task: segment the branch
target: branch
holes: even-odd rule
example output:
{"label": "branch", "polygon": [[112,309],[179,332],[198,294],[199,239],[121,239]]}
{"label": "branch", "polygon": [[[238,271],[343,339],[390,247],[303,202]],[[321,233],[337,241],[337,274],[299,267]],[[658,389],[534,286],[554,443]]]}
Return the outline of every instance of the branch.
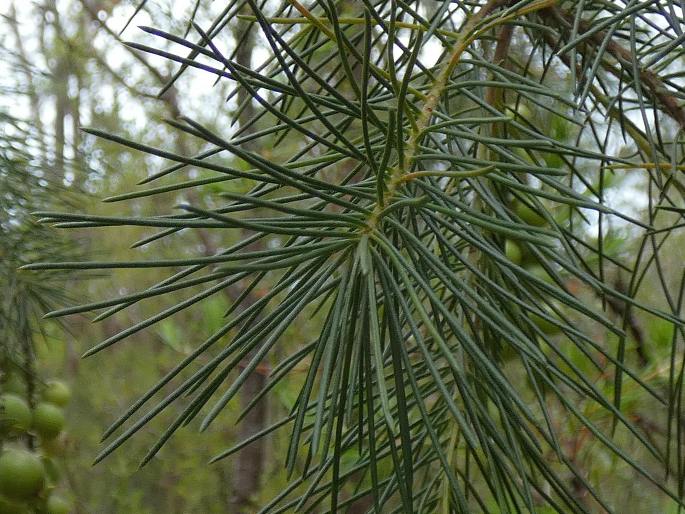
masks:
{"label": "branch", "polygon": [[[639,74],[640,81],[645,84],[652,94],[656,101],[653,103],[662,105],[665,112],[677,122],[681,128],[685,129],[685,109],[679,105],[677,98],[671,94],[664,82],[654,73],[648,69],[640,69]],[[624,70],[632,71],[635,58],[631,52],[612,39],[606,46],[606,51],[614,57]],[[566,10],[556,7],[552,7],[539,12],[546,20],[557,23],[560,33],[563,29],[561,21],[572,25],[574,21],[574,16]],[[601,46],[607,37],[606,31],[597,31],[588,39],[598,46]],[[591,23],[581,20],[578,27],[580,32],[588,32],[591,28]],[[620,79],[620,71],[612,66],[607,66],[606,69]],[[583,52],[579,46],[578,51]]]}

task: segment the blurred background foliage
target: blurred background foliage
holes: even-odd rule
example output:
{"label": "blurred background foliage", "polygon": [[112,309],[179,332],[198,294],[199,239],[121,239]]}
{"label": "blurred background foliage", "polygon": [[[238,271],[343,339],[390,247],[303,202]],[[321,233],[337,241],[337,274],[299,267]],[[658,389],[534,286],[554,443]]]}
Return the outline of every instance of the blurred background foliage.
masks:
{"label": "blurred background foliage", "polygon": [[[0,96],[0,218],[1,294],[4,305],[17,301],[29,310],[32,383],[57,377],[70,385],[74,395],[66,409],[67,427],[61,439],[62,487],[74,496],[76,513],[228,512],[235,500],[231,485],[232,467],[230,461],[207,467],[208,459],[238,438],[230,418],[201,445],[193,444],[194,428],[185,429],[145,471],[139,471],[137,458],[155,441],[168,416],[130,445],[131,454],[119,453],[100,465],[92,467],[103,429],[192,348],[193,343],[215,331],[229,303],[221,296],[203,304],[203,308],[162,322],[152,331],[136,335],[106,358],[82,362],[80,356],[90,345],[155,312],[154,307],[140,303],[123,316],[93,325],[87,317],[72,317],[65,325],[40,320],[44,313],[74,301],[100,298],[109,294],[115,277],[119,295],[162,277],[158,270],[124,271],[92,280],[66,274],[16,272],[20,265],[46,258],[74,260],[84,257],[114,259],[131,257],[130,245],[149,234],[143,229],[129,233],[125,242],[116,228],[108,234],[93,234],[87,229],[65,234],[37,223],[31,212],[39,210],[86,210],[104,215],[119,213],[119,205],[102,203],[100,199],[128,190],[162,161],[91,138],[84,138],[79,128],[82,124],[106,129],[154,146],[172,140],[181,149],[191,144],[147,121],[176,117],[181,109],[194,113],[208,125],[229,123],[231,108],[225,105],[210,80],[197,80],[188,85],[199,93],[184,104],[172,92],[158,100],[153,94],[173,70],[168,66],[147,64],[120,44],[118,34],[134,6],[107,1],[49,1],[33,3],[8,2],[2,5],[0,24],[1,63]],[[27,334],[18,334],[16,319],[2,319],[2,358],[23,365],[22,346]],[[180,3],[150,5],[136,21],[156,19],[182,29],[180,20],[189,19],[193,5],[185,5],[186,16],[178,16]],[[207,252],[231,242],[180,235],[181,245],[162,243],[153,249],[159,258],[178,257],[179,248],[208,245]],[[263,490],[251,492],[270,497],[284,484],[281,470],[264,453]],[[183,195],[171,194],[163,198],[137,200],[135,208],[143,212],[158,212],[183,200]],[[275,413],[286,408],[277,402],[270,406]],[[292,402],[285,390],[277,398]],[[293,345],[304,335],[294,331]]]}
{"label": "blurred background foliage", "polygon": [[[209,458],[242,439],[234,422],[241,408],[234,401],[199,444],[195,426],[183,427],[148,466],[138,471],[138,461],[174,417],[166,412],[118,451],[96,466],[90,466],[100,447],[101,431],[182,358],[222,325],[222,317],[233,301],[230,295],[216,297],[133,335],[104,353],[81,362],[80,355],[97,342],[157,313],[160,306],[142,302],[95,325],[88,316],[73,316],[63,323],[39,322],[40,315],[58,306],[126,294],[167,277],[160,269],[120,270],[89,280],[67,274],[46,276],[15,271],[19,265],[38,260],[77,260],[82,257],[112,261],[132,259],[142,251],[162,260],[213,252],[240,240],[236,234],[194,231],[130,249],[151,234],[147,228],[128,228],[124,236],[119,228],[62,232],[36,224],[29,212],[74,209],[104,216],[121,214],[121,205],[100,200],[132,191],[132,186],[166,165],[162,160],[100,139],[85,137],[78,127],[91,126],[152,146],[172,145],[184,156],[198,151],[197,143],[158,122],[185,113],[210,129],[230,126],[237,107],[235,99],[225,103],[227,90],[202,73],[187,73],[160,98],[155,94],[177,68],[169,61],[135,53],[121,44],[119,33],[135,9],[135,3],[103,0],[38,0],[31,2],[7,1],[0,22],[0,119],[0,254],[2,261],[0,292],[4,306],[22,304],[30,333],[17,333],[20,323],[4,309],[1,330],[3,359],[26,364],[22,341],[31,341],[31,372],[38,381],[58,377],[73,389],[58,463],[64,472],[60,487],[74,497],[76,513],[204,513],[251,512],[284,489],[287,481],[280,458],[287,447],[287,431],[260,442],[252,464],[259,478],[251,490],[238,490],[236,476],[255,472],[241,467],[237,456],[207,466]],[[594,442],[587,432],[559,410],[554,420],[575,463],[599,488],[618,513],[676,513],[675,503],[640,485],[641,478],[629,467]],[[654,388],[665,388],[669,378],[673,330],[671,324],[636,311],[630,315],[627,360]],[[143,39],[135,24],[162,26],[172,33],[185,33],[190,18],[208,23],[222,6],[209,2],[162,2],[149,1],[124,33],[127,40]],[[588,177],[609,196],[629,205],[634,217],[646,216],[646,205],[634,204],[630,191],[646,187],[639,170],[588,171]],[[667,435],[650,396],[630,381],[624,393],[624,411],[662,449]],[[235,181],[137,199],[126,207],[148,215],[165,212],[192,196],[246,190],[249,185]],[[568,111],[569,120],[554,118],[528,101],[524,108],[512,106],[513,116],[524,116],[559,139],[574,143],[583,114]],[[249,431],[264,427],[280,419],[293,405],[302,382],[293,378],[278,387]],[[660,251],[662,281],[677,289],[682,278],[683,233],[673,233]],[[604,258],[635,255],[640,242],[626,225],[602,226]],[[311,341],[320,329],[320,320],[296,322],[286,333],[288,354]],[[592,366],[571,344],[567,355],[592,377],[596,386],[610,394],[614,375]],[[646,274],[640,295],[653,300],[663,296],[654,268]],[[611,347],[615,337],[594,324],[582,327],[597,343]],[[521,151],[521,158],[554,167],[564,166],[554,155]],[[569,277],[566,286],[588,302],[604,303]],[[548,79],[564,91],[571,87],[562,70],[551,69]],[[530,50],[514,40],[510,55],[524,64]],[[502,360],[511,376],[526,376],[515,360]],[[278,151],[302,144],[295,134],[279,142]],[[591,245],[600,227],[590,218],[586,244]],[[586,416],[605,416],[596,422],[610,425],[611,416],[588,407]],[[617,302],[606,309],[618,320],[626,307]],[[620,273],[608,278],[617,289],[626,288]],[[265,376],[279,355],[271,355],[261,371]],[[557,213],[559,224],[572,222],[561,207]],[[659,223],[668,227],[678,215],[660,217]],[[203,171],[189,170],[188,179],[203,178]],[[581,483],[577,484],[579,499],[588,496]],[[193,95],[176,95],[176,89],[193,90]],[[180,299],[172,293],[166,300],[173,306]],[[364,512],[368,505],[361,504],[348,512]],[[628,146],[621,153],[630,156],[637,150]],[[592,263],[592,252],[585,251],[585,260]],[[274,149],[259,148],[266,157]],[[268,290],[253,291],[258,299]],[[176,184],[173,177],[161,183]]]}

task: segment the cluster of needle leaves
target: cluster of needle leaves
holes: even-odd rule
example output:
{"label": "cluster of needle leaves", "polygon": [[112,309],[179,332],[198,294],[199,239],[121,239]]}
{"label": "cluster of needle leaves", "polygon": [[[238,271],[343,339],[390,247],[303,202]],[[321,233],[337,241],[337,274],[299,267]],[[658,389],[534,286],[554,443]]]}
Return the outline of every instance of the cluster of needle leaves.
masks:
{"label": "cluster of needle leaves", "polygon": [[[144,184],[177,177],[176,181],[107,199],[120,202],[169,193],[199,192],[176,213],[110,217],[76,213],[38,213],[42,220],[65,228],[147,226],[153,232],[135,246],[149,245],[183,231],[240,235],[238,242],[211,255],[125,262],[56,262],[31,264],[32,269],[167,268],[170,276],[137,292],[52,312],[50,316],[99,311],[99,320],[140,302],[189,291],[188,298],[91,347],[91,356],[166,318],[237,285],[240,289],[222,327],[163,377],[107,429],[103,459],[161,413],[170,409],[176,417],[142,461],[149,461],[178,428],[197,420],[203,430],[217,420],[251,374],[278,350],[267,384],[247,410],[280,383],[305,370],[296,402],[288,416],[216,456],[216,461],[277,430],[289,430],[289,447],[283,458],[291,484],[259,512],[339,512],[364,499],[372,512],[593,512],[614,510],[562,443],[570,426],[582,427],[594,442],[629,467],[658,493],[677,501],[684,474],[680,464],[668,477],[672,459],[680,460],[682,360],[677,352],[683,324],[679,314],[681,292],[662,278],[663,296],[652,303],[636,299],[647,270],[660,267],[659,249],[675,228],[683,207],[681,131],[685,124],[682,102],[683,12],[679,2],[514,0],[465,1],[399,0],[327,0],[270,2],[231,0],[208,28],[194,24],[186,36],[144,26],[150,44],[128,43],[133,49],[175,62],[179,70],[159,94],[164,94],[183,73],[207,73],[233,88],[226,105],[235,105],[235,127],[210,127],[185,116],[167,123],[203,148],[193,156],[144,145],[92,127],[88,133],[169,161],[169,166],[146,177]],[[641,378],[628,356],[626,319],[609,314],[606,298],[674,325],[671,379],[662,389]],[[621,408],[624,384],[637,385],[661,410],[671,434],[661,449]],[[647,216],[627,202],[608,203],[605,184],[616,173],[639,174]],[[605,228],[618,223],[639,243],[637,253],[613,255],[604,250]],[[230,27],[245,23],[265,58],[246,67],[235,57],[247,40],[233,40]],[[319,318],[313,338],[293,347],[282,336],[296,320]],[[504,252],[507,240],[514,243],[547,274],[534,273]],[[612,391],[598,388],[593,371],[613,376]],[[609,278],[621,272],[627,287],[619,291]],[[231,183],[250,184],[238,193]],[[654,230],[661,218],[670,224]]]}
{"label": "cluster of needle leaves", "polygon": [[42,167],[37,156],[36,142],[37,135],[29,123],[0,111],[0,213],[0,334],[3,343],[0,349],[0,365],[14,364],[25,369],[27,358],[33,358],[32,340],[37,336],[34,332],[37,328],[44,336],[43,327],[38,322],[44,313],[71,300],[64,293],[64,283],[74,272],[57,273],[50,271],[35,273],[18,272],[18,267],[40,259],[59,259],[77,254],[72,244],[49,227],[37,223],[32,213],[37,207],[68,203],[68,196],[65,191]]}

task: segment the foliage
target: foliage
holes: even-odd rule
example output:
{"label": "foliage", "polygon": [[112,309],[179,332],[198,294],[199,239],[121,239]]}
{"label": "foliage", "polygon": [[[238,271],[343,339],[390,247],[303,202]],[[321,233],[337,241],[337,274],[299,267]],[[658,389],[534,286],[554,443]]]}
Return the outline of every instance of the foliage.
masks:
{"label": "foliage", "polygon": [[17,273],[17,268],[38,258],[62,257],[70,253],[69,243],[66,239],[59,237],[55,230],[36,223],[32,213],[38,206],[56,205],[54,199],[59,190],[36,161],[33,145],[35,135],[26,122],[6,115],[0,115],[0,127],[6,137],[0,140],[0,226],[1,233],[0,252],[0,278],[4,291],[0,318],[3,328],[0,334],[8,348],[19,344],[19,340],[26,335],[31,320],[57,305],[69,300],[63,296],[59,282],[65,280],[65,274],[45,273]]}
{"label": "foliage", "polygon": [[[36,404],[44,383],[36,369],[36,345],[47,332],[37,321],[46,310],[70,300],[64,295],[64,283],[71,273],[27,273],[17,270],[21,265],[39,258],[61,258],[78,255],[68,240],[58,236],[55,230],[36,223],[31,213],[38,206],[56,205],[59,198],[69,198],[59,185],[46,173],[38,159],[35,145],[39,136],[31,125],[3,113],[0,117],[0,127],[5,137],[0,140],[0,279],[0,339],[0,390],[2,399],[0,407],[0,459],[2,467],[0,507],[6,512],[35,512],[58,501],[70,511],[71,502],[54,491],[60,484],[58,473],[59,466],[50,459],[47,441],[55,438],[62,432],[65,422],[62,408],[47,401]],[[68,400],[68,387],[61,383],[64,405]]]}
{"label": "foliage", "polygon": [[[141,460],[148,464],[177,430],[196,421],[204,431],[223,415],[247,378],[271,355],[275,363],[266,386],[252,401],[251,408],[285,382],[300,386],[289,414],[252,438],[216,455],[215,461],[229,456],[254,440],[287,428],[290,442],[284,460],[291,482],[261,512],[284,512],[295,508],[341,510],[368,497],[375,512],[616,512],[617,496],[602,485],[603,473],[585,474],[581,461],[588,452],[651,485],[650,491],[678,504],[683,476],[681,463],[682,286],[666,280],[662,252],[680,224],[682,201],[680,130],[685,124],[680,77],[682,13],[673,2],[559,2],[548,0],[453,2],[286,2],[279,5],[231,1],[209,27],[179,37],[160,28],[142,27],[160,46],[130,43],[130,47],[180,63],[179,71],[161,92],[194,67],[234,86],[235,118],[251,104],[257,113],[234,131],[210,127],[187,116],[167,121],[169,127],[197,142],[193,156],[91,127],[89,134],[174,163],[144,178],[143,184],[178,176],[175,181],[107,198],[112,203],[173,193],[186,197],[178,212],[103,216],[70,212],[42,212],[39,216],[62,227],[145,227],[156,230],[135,245],[144,249],[187,232],[240,235],[243,239],[206,256],[194,245],[179,245],[177,258],[37,263],[26,267],[36,270],[171,270],[165,278],[136,292],[54,311],[51,316],[98,311],[100,321],[143,301],[156,305],[183,292],[188,296],[94,345],[85,355],[94,354],[240,285],[223,323],[121,415],[105,433],[110,440],[96,460],[104,459],[159,415],[172,415],[167,429]],[[640,339],[631,322],[636,311],[671,329],[668,371],[650,373],[644,361],[628,352]],[[226,25],[236,17],[260,34],[270,57],[253,70],[235,61],[242,41],[230,48]],[[631,203],[607,194],[624,173],[640,173],[645,220]],[[636,396],[649,398],[664,434],[659,441],[629,404]],[[313,329],[294,350],[283,343],[293,322],[309,319]],[[506,256],[507,240],[520,246],[521,265]],[[620,248],[615,230],[623,230],[636,245]],[[642,296],[647,277],[655,272],[659,285]],[[582,434],[582,445],[568,447],[568,434]],[[255,302],[246,301],[253,291],[261,291]]]}

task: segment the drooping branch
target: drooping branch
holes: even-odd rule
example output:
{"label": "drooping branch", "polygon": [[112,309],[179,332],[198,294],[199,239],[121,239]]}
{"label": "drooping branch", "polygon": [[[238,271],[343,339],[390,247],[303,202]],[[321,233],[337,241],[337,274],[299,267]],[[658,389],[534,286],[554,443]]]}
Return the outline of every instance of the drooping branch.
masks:
{"label": "drooping branch", "polygon": [[[640,83],[646,86],[654,100],[654,104],[662,107],[663,111],[676,121],[682,129],[685,129],[685,108],[681,106],[676,96],[672,94],[666,85],[657,74],[646,68],[640,68],[639,73]],[[594,31],[588,39],[594,48],[598,48],[605,44],[606,52],[613,57],[625,72],[632,75],[633,67],[636,57],[613,38],[607,41],[607,31]],[[568,34],[574,22],[574,15],[566,10],[555,6],[539,11],[545,21],[550,22],[559,32]],[[591,25],[586,21],[580,19],[578,27],[580,34],[591,31]],[[606,64],[605,69],[620,79],[622,71],[612,66]],[[578,51],[585,52],[582,44],[578,46]]]}

